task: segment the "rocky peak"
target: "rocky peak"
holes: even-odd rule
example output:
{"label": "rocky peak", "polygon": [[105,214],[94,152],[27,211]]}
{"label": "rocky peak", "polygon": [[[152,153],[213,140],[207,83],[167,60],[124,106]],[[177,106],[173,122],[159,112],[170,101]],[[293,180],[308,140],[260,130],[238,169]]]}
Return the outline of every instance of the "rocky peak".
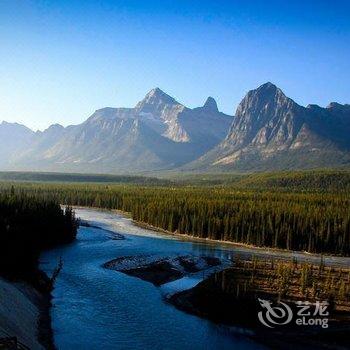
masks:
{"label": "rocky peak", "polygon": [[340,103],[334,102],[332,102],[325,108],[330,109],[335,108],[339,108],[343,107]]}
{"label": "rocky peak", "polygon": [[[342,131],[347,133],[350,131],[349,127],[350,113],[350,105],[348,104],[342,104],[334,102],[331,102],[324,110],[332,116],[332,119],[335,119],[338,124],[338,125],[342,125]],[[344,128],[345,124],[347,126]],[[334,127],[331,128],[334,129]]]}
{"label": "rocky peak", "polygon": [[61,130],[65,128],[61,125],[57,123],[51,125],[45,130],[49,131],[47,130]]}
{"label": "rocky peak", "polygon": [[33,131],[24,125],[20,124],[16,122],[11,123],[13,122],[2,121],[0,124],[1,129],[6,130],[21,130],[25,132],[32,133],[33,133]]}
{"label": "rocky peak", "polygon": [[259,92],[263,91],[268,92],[266,91],[274,92],[279,89],[276,85],[270,82],[267,82],[261,85],[256,89],[254,90],[257,91],[261,91]]}
{"label": "rocky peak", "polygon": [[151,99],[155,100],[159,100],[160,99],[165,102],[168,103],[176,103],[175,99],[160,89],[161,88],[156,87],[148,92],[145,97],[145,99],[151,100]]}
{"label": "rocky peak", "polygon": [[291,108],[297,104],[290,99],[285,96],[281,89],[280,89],[273,84],[269,82],[262,85],[256,89],[249,91],[239,105],[236,112],[236,116],[249,116],[254,119],[260,116],[264,115],[266,116],[275,114],[277,110],[282,108],[284,109]]}
{"label": "rocky peak", "polygon": [[261,100],[259,101],[267,102],[271,102],[276,101],[281,98],[287,98],[284,94],[281,89],[280,89],[275,85],[269,82],[266,83],[258,87],[257,89],[249,91],[247,95],[248,98],[255,98]]}
{"label": "rocky peak", "polygon": [[156,115],[167,106],[180,105],[176,100],[158,88],[155,88],[146,94],[145,98],[136,105],[135,110],[139,113],[151,113]]}
{"label": "rocky peak", "polygon": [[246,147],[269,147],[276,150],[288,146],[292,141],[302,121],[304,108],[300,106],[284,95],[282,91],[272,83],[268,82],[253,90],[249,91],[237,108],[236,114],[229,133],[226,138],[226,144],[232,152]]}
{"label": "rocky peak", "polygon": [[8,122],[4,120],[3,120],[0,125],[5,126],[18,126],[22,125],[16,122],[10,123],[12,122]]}
{"label": "rocky peak", "polygon": [[323,108],[316,104],[309,104],[305,107],[308,109],[311,109],[318,110]]}
{"label": "rocky peak", "polygon": [[326,108],[329,110],[340,112],[349,112],[350,110],[350,105],[348,104],[343,104],[345,105],[335,102],[331,102]]}
{"label": "rocky peak", "polygon": [[57,133],[61,133],[64,129],[65,128],[61,125],[57,123],[49,126],[48,128],[41,132],[41,131],[36,132],[39,133],[53,135]]}
{"label": "rocky peak", "polygon": [[217,112],[218,112],[218,107],[216,102],[214,98],[212,97],[208,97],[204,105],[203,104],[203,108],[204,108],[210,111]]}

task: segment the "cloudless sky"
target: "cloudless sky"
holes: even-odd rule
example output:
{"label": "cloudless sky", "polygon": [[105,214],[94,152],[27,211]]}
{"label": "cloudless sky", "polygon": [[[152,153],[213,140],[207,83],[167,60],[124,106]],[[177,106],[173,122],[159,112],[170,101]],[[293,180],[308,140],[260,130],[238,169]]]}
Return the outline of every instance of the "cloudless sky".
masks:
{"label": "cloudless sky", "polygon": [[232,115],[245,93],[267,81],[275,83],[290,97],[300,104],[316,103],[324,106],[331,102],[350,103],[350,1],[321,1],[302,0],[289,1],[159,0],[136,1],[44,0],[0,0],[0,120],[21,122],[34,129],[44,129],[54,122],[65,125],[81,123],[96,109],[108,106],[132,107],[151,89],[157,86],[189,107],[201,106],[209,95],[215,97],[221,110]]}

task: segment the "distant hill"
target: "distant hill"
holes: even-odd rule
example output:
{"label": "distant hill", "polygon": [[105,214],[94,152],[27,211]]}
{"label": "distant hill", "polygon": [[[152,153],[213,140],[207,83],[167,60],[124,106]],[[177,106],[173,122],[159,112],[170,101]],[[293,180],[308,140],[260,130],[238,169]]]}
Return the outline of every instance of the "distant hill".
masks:
{"label": "distant hill", "polygon": [[12,157],[14,157],[18,152],[22,152],[24,149],[30,145],[34,132],[28,128],[20,124],[16,123],[10,123],[3,121],[0,125],[0,168],[6,167],[9,163]]}

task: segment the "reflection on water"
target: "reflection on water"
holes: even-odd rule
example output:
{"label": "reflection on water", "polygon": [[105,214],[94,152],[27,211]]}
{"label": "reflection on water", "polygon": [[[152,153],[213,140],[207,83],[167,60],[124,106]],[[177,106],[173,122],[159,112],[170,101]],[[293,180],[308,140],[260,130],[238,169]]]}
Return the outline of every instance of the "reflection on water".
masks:
{"label": "reflection on water", "polygon": [[60,349],[257,349],[263,348],[239,333],[180,311],[163,301],[164,294],[192,287],[203,278],[203,272],[195,274],[167,284],[158,288],[147,282],[118,272],[104,269],[100,266],[106,261],[122,256],[142,254],[162,255],[183,254],[210,255],[227,259],[233,252],[229,249],[217,245],[177,240],[173,236],[165,237],[155,232],[134,226],[130,220],[113,213],[93,210],[79,209],[77,215],[96,225],[126,235],[126,240],[113,240],[110,233],[100,229],[88,227],[81,227],[76,242],[47,252],[42,255],[42,268],[50,274],[62,255],[63,260],[63,268],[57,280],[54,292],[52,315],[56,346]]}

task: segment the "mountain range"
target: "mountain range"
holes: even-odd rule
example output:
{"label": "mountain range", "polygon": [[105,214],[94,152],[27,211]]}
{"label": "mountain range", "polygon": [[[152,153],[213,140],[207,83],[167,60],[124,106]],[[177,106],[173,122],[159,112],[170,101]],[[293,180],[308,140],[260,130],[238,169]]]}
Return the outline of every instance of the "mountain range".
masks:
{"label": "mountain range", "polygon": [[195,171],[251,171],[316,168],[321,167],[341,167],[350,165],[350,104],[342,105],[334,102],[325,108],[315,105],[301,106],[288,97],[272,83],[266,83],[246,94],[233,117],[219,112],[216,102],[212,97],[208,98],[203,106],[191,109],[178,102],[158,88],[153,89],[133,108],[104,108],[96,111],[83,123],[66,127],[56,124],[43,131],[34,132],[21,124],[3,122],[0,126],[0,168],[4,170],[29,170],[110,173],[119,173],[168,170]]}

